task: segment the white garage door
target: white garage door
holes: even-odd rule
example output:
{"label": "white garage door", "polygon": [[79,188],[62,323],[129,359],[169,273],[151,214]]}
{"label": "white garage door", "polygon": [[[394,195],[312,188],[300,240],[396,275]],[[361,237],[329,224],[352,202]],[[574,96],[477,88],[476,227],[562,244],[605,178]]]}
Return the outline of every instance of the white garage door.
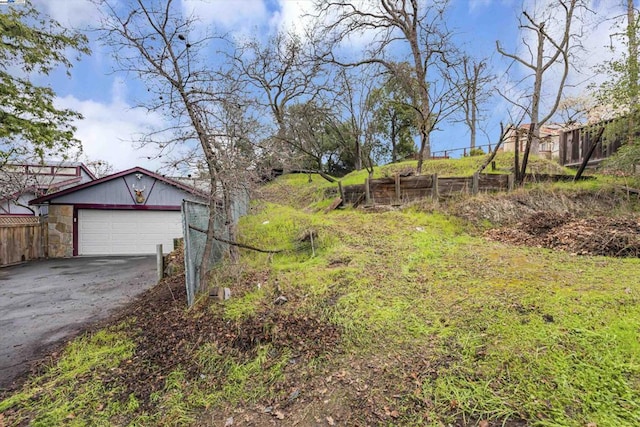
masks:
{"label": "white garage door", "polygon": [[177,211],[148,211],[79,209],[78,214],[78,255],[122,255],[155,254],[157,244],[162,244],[165,254],[173,249],[173,238],[182,237],[181,212]]}

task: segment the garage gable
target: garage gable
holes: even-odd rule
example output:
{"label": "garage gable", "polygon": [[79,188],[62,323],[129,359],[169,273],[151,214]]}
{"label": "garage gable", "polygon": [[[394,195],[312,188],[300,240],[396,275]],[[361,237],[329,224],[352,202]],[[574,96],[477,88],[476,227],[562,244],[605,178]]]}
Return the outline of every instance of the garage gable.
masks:
{"label": "garage gable", "polygon": [[183,199],[202,200],[206,196],[197,190],[138,167],[102,178],[97,180],[33,200],[30,204],[53,204],[110,207],[128,207],[132,209],[159,208],[173,208],[178,209]]}
{"label": "garage gable", "polygon": [[65,257],[81,255],[119,255],[152,254],[156,252],[156,245],[162,244],[165,252],[171,251],[174,239],[182,237],[181,206],[183,200],[203,201],[208,198],[205,194],[198,190],[141,168],[134,168],[35,199],[29,203],[49,206],[48,227],[48,250],[51,257]]}

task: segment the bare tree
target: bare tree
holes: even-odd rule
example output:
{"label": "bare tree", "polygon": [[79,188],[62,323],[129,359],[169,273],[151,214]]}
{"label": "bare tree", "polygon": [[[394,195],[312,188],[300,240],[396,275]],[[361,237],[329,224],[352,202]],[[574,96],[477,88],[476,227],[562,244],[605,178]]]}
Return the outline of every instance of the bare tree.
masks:
{"label": "bare tree", "polygon": [[[416,85],[412,105],[418,118],[417,125],[420,136],[417,171],[421,171],[424,158],[430,156],[430,135],[436,127],[438,123],[450,116],[459,106],[459,100],[455,88],[456,73],[451,73],[451,67],[457,65],[458,55],[451,39],[453,35],[446,25],[445,12],[449,4],[449,0],[436,0],[428,2],[421,2],[417,0],[381,0],[370,2],[316,0],[317,16],[326,21],[325,31],[333,40],[338,41],[366,33],[372,34],[373,38],[361,59],[354,61],[341,61],[333,55],[332,62],[344,66],[355,66],[374,63],[380,64],[399,79],[408,79],[412,82],[408,86]],[[394,52],[407,48],[411,58],[411,66],[408,73],[403,73],[403,69],[397,67],[393,57]]]}
{"label": "bare tree", "polygon": [[304,103],[294,104],[287,108],[286,119],[286,141],[292,148],[302,156],[302,164],[305,168],[309,168],[331,173],[328,168],[333,162],[338,153],[337,146],[330,138],[328,130],[332,121],[330,108],[313,100]]}
{"label": "bare tree", "polygon": [[313,34],[309,32],[303,37],[288,32],[278,32],[263,41],[257,38],[246,41],[235,50],[232,59],[235,66],[233,77],[258,90],[253,94],[257,104],[265,108],[272,117],[276,127],[272,141],[278,146],[270,152],[278,157],[273,163],[295,163],[295,159],[290,158],[297,152],[286,145],[291,145],[301,148],[299,142],[290,140],[292,133],[287,131],[287,115],[291,105],[313,102],[324,86],[318,83],[323,77],[321,55],[314,50],[322,44],[313,42]]}
{"label": "bare tree", "polygon": [[[539,151],[540,127],[553,117],[558,108],[570,69],[571,41],[576,35],[573,28],[577,8],[582,7],[582,0],[558,0],[547,7],[537,16],[524,10],[520,22],[520,28],[524,31],[531,31],[534,35],[534,46],[531,45],[523,38],[526,53],[520,54],[506,52],[497,40],[496,46],[499,53],[529,70],[533,79],[533,86],[530,92],[530,101],[526,108],[531,124],[522,163],[522,176],[524,176],[530,152],[537,155]],[[552,101],[545,114],[541,116],[541,105],[545,75],[556,65],[560,65],[561,69],[559,82],[552,96]],[[552,26],[559,25],[559,31]]]}
{"label": "bare tree", "polygon": [[568,127],[575,126],[587,123],[592,123],[600,121],[604,118],[601,114],[598,114],[598,107],[596,104],[596,99],[587,95],[581,95],[577,96],[571,96],[563,98],[559,103],[557,112],[563,124]]}
{"label": "bare tree", "polygon": [[[195,27],[193,18],[183,16],[179,3],[172,0],[138,0],[121,4],[106,0],[101,3],[106,15],[101,24],[105,42],[112,48],[120,70],[139,76],[148,87],[149,97],[139,102],[150,110],[162,112],[169,124],[167,128],[147,136],[145,142],[157,144],[159,149],[165,151],[177,147],[179,152],[185,152],[184,165],[193,161],[192,154],[204,161],[209,178],[210,196],[210,213],[207,231],[207,238],[200,270],[200,290],[205,291],[208,266],[215,236],[216,207],[222,205],[226,228],[223,232],[230,241],[235,241],[235,231],[231,211],[236,195],[246,183],[245,173],[251,160],[252,151],[247,134],[241,87],[225,75],[226,69],[212,69],[213,64],[224,64],[226,57],[220,55],[215,62],[211,57],[212,46],[226,43],[225,38],[204,33]],[[233,257],[235,248],[230,246],[229,253]]]}
{"label": "bare tree", "polygon": [[89,160],[87,157],[85,165],[91,171],[96,178],[101,178],[111,174],[115,171],[113,165],[106,161],[102,160]]}
{"label": "bare tree", "polygon": [[490,95],[490,84],[493,80],[493,76],[488,73],[487,60],[477,60],[465,55],[462,59],[462,63],[460,68],[463,75],[459,87],[462,111],[464,115],[462,122],[466,125],[469,130],[470,138],[470,148],[474,149],[476,146],[478,127],[482,114],[481,106],[486,102]]}
{"label": "bare tree", "polygon": [[345,68],[338,69],[335,76],[335,87],[332,96],[336,112],[332,117],[331,126],[333,130],[333,134],[352,156],[353,166],[356,170],[366,169],[372,175],[375,164],[373,157],[376,146],[376,130],[375,117],[373,113],[373,105],[370,100],[374,90],[380,86],[378,67],[373,64],[366,67],[359,68],[357,73]]}

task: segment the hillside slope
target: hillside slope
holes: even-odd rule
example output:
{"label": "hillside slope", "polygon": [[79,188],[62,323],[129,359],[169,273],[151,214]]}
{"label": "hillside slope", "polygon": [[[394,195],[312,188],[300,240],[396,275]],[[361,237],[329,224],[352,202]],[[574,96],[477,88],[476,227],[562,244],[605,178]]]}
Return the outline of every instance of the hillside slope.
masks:
{"label": "hillside slope", "polygon": [[[266,254],[243,250],[239,264],[219,266],[212,274],[212,285],[230,287],[234,296],[224,303],[203,298],[195,308],[185,311],[181,277],[164,282],[113,321],[114,325],[76,340],[46,369],[0,403],[4,425],[210,425],[214,426],[277,425],[436,425],[483,426],[562,425],[632,426],[640,424],[640,259],[585,256],[533,247],[509,245],[484,238],[482,232],[490,225],[469,207],[497,200],[488,195],[440,206],[427,202],[398,210],[338,210],[324,214],[326,184],[319,177],[283,176],[266,187],[238,228],[243,243],[283,252]],[[551,188],[548,194],[557,196],[560,190]],[[464,220],[453,212],[467,212]],[[525,197],[525,193],[498,197]]]}

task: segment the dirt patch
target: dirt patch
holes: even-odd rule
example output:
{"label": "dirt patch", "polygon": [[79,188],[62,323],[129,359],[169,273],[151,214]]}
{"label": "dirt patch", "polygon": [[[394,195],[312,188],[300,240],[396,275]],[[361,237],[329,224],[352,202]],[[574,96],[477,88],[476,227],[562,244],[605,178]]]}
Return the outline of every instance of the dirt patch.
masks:
{"label": "dirt patch", "polygon": [[562,250],[578,255],[597,255],[617,257],[640,257],[640,217],[634,216],[610,217],[598,216],[587,218],[576,218],[568,214],[563,216],[553,212],[541,212],[529,216],[524,220],[513,226],[500,228],[487,231],[484,235],[489,239],[517,245],[524,245]]}
{"label": "dirt patch", "polygon": [[225,320],[214,310],[203,307],[185,311],[186,295],[183,276],[177,276],[158,285],[123,314],[123,319],[131,316],[135,317],[135,338],[137,349],[134,356],[102,379],[105,384],[113,383],[122,387],[121,397],[124,402],[131,393],[141,402],[141,409],[153,411],[152,394],[164,388],[166,376],[179,366],[185,373],[187,381],[201,377],[202,372],[196,354],[203,344],[212,344],[221,356],[234,358],[240,363],[254,356],[258,345],[270,343],[276,351],[287,349],[292,352],[296,363],[309,360],[336,348],[341,335],[336,327],[319,319],[295,316],[273,307],[268,313],[262,313],[240,322]]}

